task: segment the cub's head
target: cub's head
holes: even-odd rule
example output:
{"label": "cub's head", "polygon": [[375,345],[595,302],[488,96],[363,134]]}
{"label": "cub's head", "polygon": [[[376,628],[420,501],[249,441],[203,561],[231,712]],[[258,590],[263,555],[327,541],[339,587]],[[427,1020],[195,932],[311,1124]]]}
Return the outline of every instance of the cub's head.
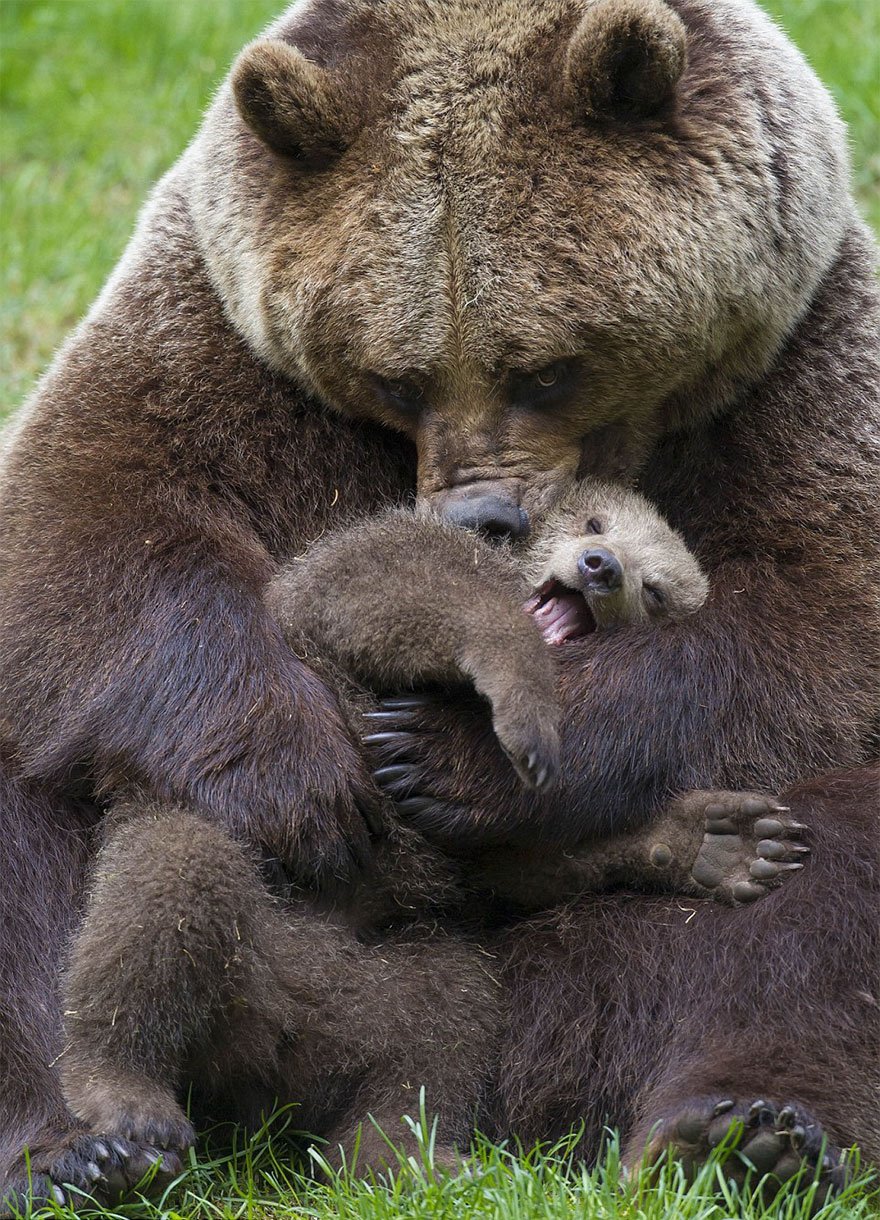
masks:
{"label": "cub's head", "polygon": [[526,607],[549,643],[558,644],[608,626],[683,617],[700,609],[708,594],[708,581],[680,535],[671,528],[643,496],[620,487],[588,479],[572,488],[534,527],[524,559],[525,572],[535,592]]}
{"label": "cub's head", "polygon": [[844,146],[831,103],[795,50],[749,0],[388,0],[302,0],[241,54],[185,161],[188,200],[206,263],[230,318],[260,357],[333,408],[407,433],[419,450],[419,494],[449,519],[513,536],[577,472],[613,478],[633,473],[659,435],[724,408],[769,366],[834,256],[848,214]]}

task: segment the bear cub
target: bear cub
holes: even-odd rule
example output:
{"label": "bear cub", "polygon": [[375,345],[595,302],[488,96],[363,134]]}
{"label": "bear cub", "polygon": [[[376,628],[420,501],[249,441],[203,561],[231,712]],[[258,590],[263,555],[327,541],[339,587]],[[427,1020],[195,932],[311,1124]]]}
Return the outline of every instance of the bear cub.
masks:
{"label": "bear cub", "polygon": [[[130,792],[116,803],[66,977],[64,1091],[72,1111],[90,1130],[126,1152],[113,1184],[131,1186],[123,1167],[143,1164],[143,1150],[163,1149],[171,1165],[195,1135],[180,1103],[190,1085],[212,1112],[252,1121],[278,1101],[298,1104],[297,1126],[321,1136],[363,1168],[384,1166],[394,1156],[369,1116],[398,1142],[414,1142],[400,1117],[418,1113],[420,1087],[438,1121],[437,1160],[451,1165],[471,1136],[503,1022],[502,996],[480,918],[490,896],[516,910],[541,909],[584,891],[619,884],[708,896],[729,902],[753,901],[800,864],[799,828],[773,799],[754,794],[691,793],[673,800],[647,827],[566,853],[507,846],[462,859],[433,846],[388,810],[370,875],[342,895],[273,894],[255,851],[191,809],[168,807]],[[553,650],[587,633],[636,624],[662,624],[698,610],[708,593],[707,580],[683,541],[641,496],[619,487],[590,481],[573,486],[538,523],[522,548],[500,547],[418,511],[393,510],[327,536],[275,578],[265,596],[292,647],[333,682],[355,727],[375,726],[375,692],[468,682],[490,702],[494,733],[523,783],[549,789],[560,768],[560,737]]]}

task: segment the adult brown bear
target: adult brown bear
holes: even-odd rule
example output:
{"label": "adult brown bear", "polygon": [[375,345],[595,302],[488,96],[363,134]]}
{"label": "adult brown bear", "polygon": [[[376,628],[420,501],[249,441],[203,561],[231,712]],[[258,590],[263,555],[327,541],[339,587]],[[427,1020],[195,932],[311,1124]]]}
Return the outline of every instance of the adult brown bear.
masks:
{"label": "adult brown bear", "polygon": [[682,912],[667,902],[629,895],[587,900],[514,932],[507,943],[513,1016],[493,1123],[531,1138],[586,1120],[585,1147],[595,1148],[603,1120],[624,1127],[634,1156],[655,1124],[696,1160],[732,1114],[749,1113],[756,1161],[784,1172],[818,1154],[820,1133],[878,1156],[878,832],[868,771],[877,670],[878,504],[869,448],[876,414],[877,304],[870,243],[850,204],[842,132],[826,95],[786,41],[748,0],[387,1],[317,0],[294,7],[239,63],[192,146],[156,190],[129,250],[89,316],[61,353],[12,433],[4,461],[0,572],[2,785],[0,1007],[2,1162],[19,1174],[22,1144],[54,1180],[86,1181],[100,1150],[71,1126],[51,1067],[60,1049],[56,979],[59,954],[77,909],[101,798],[124,781],[208,811],[307,878],[335,879],[366,854],[375,786],[326,689],[287,652],[259,597],[268,575],[326,527],[418,488],[452,519],[498,532],[522,531],[530,508],[572,470],[634,474],[706,565],[714,595],[701,616],[648,633],[569,645],[564,669],[566,782],[546,803],[519,793],[476,710],[392,709],[380,783],[419,782],[404,811],[441,834],[586,840],[594,831],[647,819],[670,791],[711,786],[783,789],[812,834],[814,865],[754,910]]}

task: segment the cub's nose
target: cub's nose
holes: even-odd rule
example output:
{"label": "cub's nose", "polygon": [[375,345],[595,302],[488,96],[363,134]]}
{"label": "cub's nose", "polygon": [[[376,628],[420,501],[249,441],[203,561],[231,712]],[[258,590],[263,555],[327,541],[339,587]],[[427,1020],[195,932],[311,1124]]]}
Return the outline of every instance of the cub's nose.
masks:
{"label": "cub's nose", "polygon": [[577,562],[577,566],[584,579],[584,589],[602,593],[614,591],[621,587],[623,580],[623,571],[621,563],[612,553],[602,548],[593,548],[582,553]]}
{"label": "cub's nose", "polygon": [[459,527],[477,530],[492,539],[518,539],[525,536],[528,530],[528,516],[512,499],[496,495],[487,495],[483,497],[448,501],[442,511],[442,519]]}

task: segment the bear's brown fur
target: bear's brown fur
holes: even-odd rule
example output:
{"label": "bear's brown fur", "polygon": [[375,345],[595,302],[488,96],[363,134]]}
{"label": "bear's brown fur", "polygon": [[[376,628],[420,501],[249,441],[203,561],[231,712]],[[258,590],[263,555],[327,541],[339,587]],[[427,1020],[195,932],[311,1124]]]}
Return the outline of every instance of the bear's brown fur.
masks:
{"label": "bear's brown fur", "polygon": [[[20,1174],[23,1143],[47,1158],[76,1132],[58,1091],[57,959],[81,898],[88,835],[103,792],[124,781],[203,811],[307,877],[335,877],[366,855],[377,794],[330,694],[286,649],[260,598],[272,571],[322,531],[418,489],[448,517],[514,533],[573,470],[610,475],[639,468],[644,489],[696,552],[713,582],[709,606],[693,619],[570,646],[562,667],[564,779],[551,802],[521,794],[480,713],[406,711],[406,751],[384,750],[379,762],[406,767],[420,823],[466,840],[549,826],[572,842],[649,819],[670,793],[703,786],[784,788],[818,845],[813,868],[750,911],[700,906],[691,922],[657,899],[584,899],[563,914],[518,928],[505,947],[512,1013],[495,1114],[498,1130],[548,1138],[582,1117],[589,1152],[607,1121],[625,1129],[634,1156],[655,1120],[676,1140],[682,1116],[711,1114],[718,1101],[798,1103],[812,1128],[878,1157],[877,853],[876,782],[859,770],[876,747],[878,502],[870,442],[876,419],[878,305],[871,243],[851,204],[843,137],[831,103],[799,56],[750,0],[553,0],[549,3],[310,0],[284,15],[271,33],[313,65],[291,74],[269,126],[257,114],[280,54],[247,51],[188,151],[155,191],[119,269],[40,385],[5,446],[0,537],[2,876],[0,1050],[5,1077],[0,1162]],[[688,1147],[704,1147],[690,1120]]]}
{"label": "bear's brown fur", "polygon": [[[415,1110],[419,1085],[437,1122],[436,1163],[452,1165],[485,1101],[502,1025],[503,999],[490,954],[469,942],[467,933],[486,936],[487,891],[509,908],[548,908],[570,897],[617,883],[750,902],[803,865],[798,830],[775,800],[755,794],[701,793],[679,798],[643,830],[591,844],[586,852],[497,851],[463,860],[445,858],[415,831],[390,821],[368,878],[331,908],[304,893],[273,903],[250,854],[206,818],[131,795],[115,807],[82,927],[74,939],[64,998],[65,1046],[60,1067],[66,1100],[95,1137],[91,1161],[71,1184],[109,1201],[123,1186],[136,1184],[157,1148],[172,1173],[195,1134],[179,1103],[194,1090],[212,1100],[247,1097],[232,1109],[237,1118],[255,1117],[275,1100],[300,1105],[299,1122],[364,1169],[388,1165],[389,1150],[366,1116],[404,1143],[415,1144],[399,1120]],[[662,608],[649,596],[654,620],[699,609],[707,583],[683,543],[637,494],[587,480],[562,498],[546,521],[535,522],[528,551],[515,557],[438,519],[397,509],[326,537],[271,582],[266,599],[298,654],[327,676],[354,717],[373,704],[369,690],[470,681],[492,704],[494,730],[524,782],[540,787],[555,778],[559,741],[553,658],[522,603],[532,587],[516,569],[533,570],[541,583],[564,581],[583,613],[568,612],[570,630],[596,629],[587,606],[602,607],[603,621],[640,622],[647,617],[643,578],[666,597]],[[572,553],[594,559],[597,533],[626,558],[617,588],[596,588],[595,568],[571,563]],[[48,1179],[58,1188],[60,1167],[49,1166]]]}

